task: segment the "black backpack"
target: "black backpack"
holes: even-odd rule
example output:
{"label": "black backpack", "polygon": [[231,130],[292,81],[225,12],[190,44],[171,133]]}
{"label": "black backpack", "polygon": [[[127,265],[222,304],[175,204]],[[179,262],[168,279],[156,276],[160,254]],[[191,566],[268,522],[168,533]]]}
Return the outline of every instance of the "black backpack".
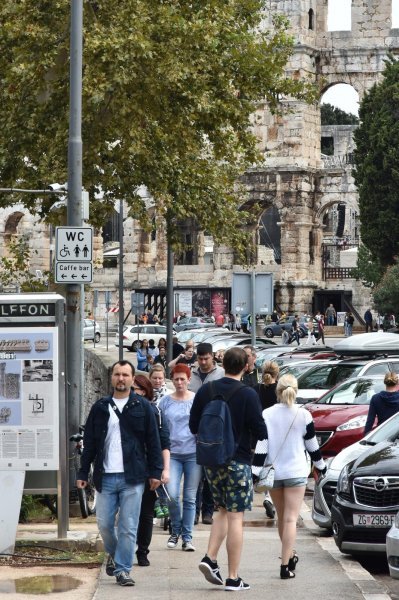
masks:
{"label": "black backpack", "polygon": [[209,392],[211,396],[211,400],[207,403],[202,413],[199,424],[196,442],[196,462],[200,465],[210,467],[217,467],[225,465],[234,457],[238,444],[235,439],[229,405],[228,404],[231,398],[240,388],[245,386],[240,382],[236,381],[231,386],[231,390],[225,394],[217,390],[217,382],[209,382]]}

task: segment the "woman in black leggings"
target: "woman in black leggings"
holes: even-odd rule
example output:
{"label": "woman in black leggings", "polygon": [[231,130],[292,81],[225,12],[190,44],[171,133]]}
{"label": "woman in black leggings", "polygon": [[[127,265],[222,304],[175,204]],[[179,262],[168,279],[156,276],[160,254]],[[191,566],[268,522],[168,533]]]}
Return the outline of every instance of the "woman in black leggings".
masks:
{"label": "woman in black leggings", "polygon": [[[146,481],[144,492],[142,498],[142,502],[136,541],[137,541],[137,549],[136,554],[139,567],[151,565],[147,557],[152,537],[154,512],[154,507],[157,497],[156,492],[149,489],[148,481]],[[133,387],[135,393],[143,396],[151,402],[158,425],[162,452],[163,460],[163,470],[161,480],[163,484],[167,484],[169,480],[169,472],[170,450],[169,430],[166,421],[164,422],[160,411],[153,400],[154,393],[152,385],[148,378],[144,375],[136,375]]]}

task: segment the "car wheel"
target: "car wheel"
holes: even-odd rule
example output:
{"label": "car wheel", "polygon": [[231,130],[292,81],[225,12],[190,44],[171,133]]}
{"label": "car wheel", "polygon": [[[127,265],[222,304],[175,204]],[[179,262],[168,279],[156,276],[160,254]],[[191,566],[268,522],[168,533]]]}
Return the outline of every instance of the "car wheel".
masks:
{"label": "car wheel", "polygon": [[272,329],[270,328],[266,328],[264,332],[264,333],[267,338],[271,338],[274,337],[274,334]]}
{"label": "car wheel", "polygon": [[132,352],[136,352],[138,347],[138,342],[136,339],[131,346],[130,349]]}
{"label": "car wheel", "polygon": [[96,332],[95,337],[95,342],[98,343],[99,343],[101,338],[101,334],[98,332]]}

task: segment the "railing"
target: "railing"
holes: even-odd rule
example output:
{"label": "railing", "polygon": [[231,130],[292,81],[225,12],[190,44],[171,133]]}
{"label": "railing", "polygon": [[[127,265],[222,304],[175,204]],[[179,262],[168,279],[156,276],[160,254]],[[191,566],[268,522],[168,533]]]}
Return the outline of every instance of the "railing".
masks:
{"label": "railing", "polygon": [[352,272],[353,268],[343,267],[323,267],[323,280],[330,279],[346,279],[353,278]]}
{"label": "railing", "polygon": [[349,165],[354,166],[354,153],[348,153],[343,155],[336,155],[330,156],[326,155],[322,155],[322,159],[324,163],[324,168],[335,167],[341,167],[343,168]]}

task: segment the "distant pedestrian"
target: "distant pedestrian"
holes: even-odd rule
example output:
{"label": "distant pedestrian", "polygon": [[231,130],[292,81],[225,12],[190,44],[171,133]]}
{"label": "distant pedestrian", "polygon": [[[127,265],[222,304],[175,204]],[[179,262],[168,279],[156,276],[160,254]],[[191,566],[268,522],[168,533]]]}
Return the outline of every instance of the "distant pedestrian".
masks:
{"label": "distant pedestrian", "polygon": [[318,330],[319,336],[318,334],[318,339],[321,340],[322,345],[325,345],[324,328],[324,315],[320,314],[318,319]]}
{"label": "distant pedestrian", "polygon": [[256,357],[256,349],[252,346],[248,345],[243,348],[247,355],[247,361],[246,370],[242,378],[242,382],[246,385],[253,387],[258,384],[257,370],[255,365]]}
{"label": "distant pedestrian", "polygon": [[273,310],[273,311],[271,315],[271,321],[275,323],[277,323],[279,320],[279,316],[276,310]]}
{"label": "distant pedestrian", "polygon": [[148,376],[153,388],[153,396],[152,400],[158,405],[162,397],[168,394],[170,390],[167,388],[165,378],[165,371],[164,367],[160,364],[154,364],[151,368]]}
{"label": "distant pedestrian", "polygon": [[314,345],[316,344],[316,340],[314,334],[314,325],[312,316],[310,316],[308,321],[305,324],[308,330],[308,335],[306,343],[306,345]]}
{"label": "distant pedestrian", "polygon": [[237,313],[235,316],[235,326],[237,331],[240,331],[241,329],[241,316]]}
{"label": "distant pedestrian", "polygon": [[336,312],[335,308],[331,302],[324,313],[327,321],[327,325],[330,326],[334,326],[336,321]]}
{"label": "distant pedestrian", "polygon": [[292,339],[289,343],[293,340],[295,340],[296,341],[298,346],[300,345],[300,336],[299,319],[298,314],[295,314],[294,318],[292,322],[292,332],[291,330],[292,335]]}
{"label": "distant pedestrian", "polygon": [[373,317],[370,308],[369,308],[365,311],[364,315],[365,327],[365,332],[372,332],[373,330]]}
{"label": "distant pedestrian", "polygon": [[349,311],[346,315],[345,322],[346,320],[346,333],[347,337],[353,336],[352,335],[353,331],[354,317],[352,313],[350,312]]}

